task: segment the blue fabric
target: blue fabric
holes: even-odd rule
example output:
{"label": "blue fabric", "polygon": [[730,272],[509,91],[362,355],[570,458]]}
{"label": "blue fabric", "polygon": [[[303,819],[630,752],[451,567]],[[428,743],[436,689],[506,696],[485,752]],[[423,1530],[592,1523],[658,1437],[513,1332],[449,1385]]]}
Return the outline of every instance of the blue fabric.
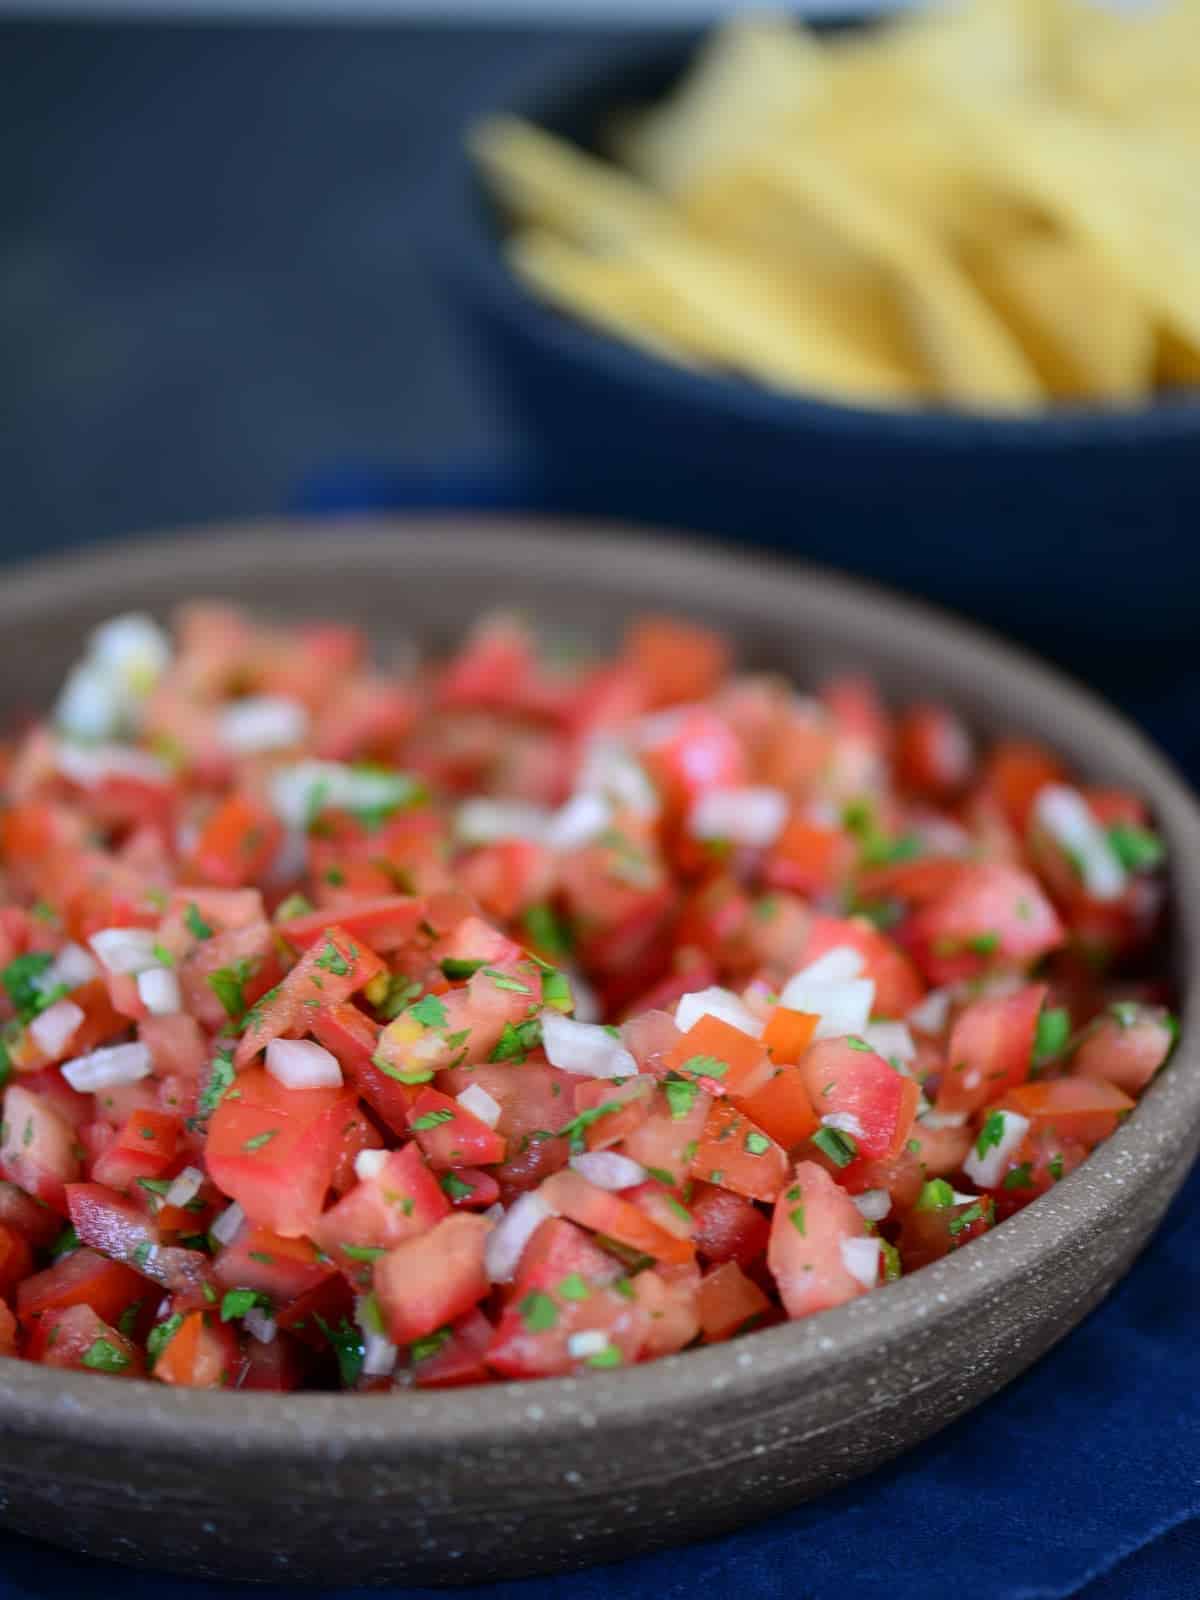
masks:
{"label": "blue fabric", "polygon": [[[1200,1594],[1200,1379],[1197,1374],[1196,1333],[1200,1311],[1200,1260],[1194,1244],[1200,1171],[1194,1173],[1151,1245],[1105,1304],[1034,1369],[971,1415],[882,1471],[793,1513],[713,1542],[579,1574],[454,1591],[468,1600],[688,1600],[699,1594],[743,1600],[933,1600],[953,1594],[976,1600],[1192,1600]],[[340,469],[303,485],[296,502],[309,511],[363,510],[391,505],[555,509],[539,476],[481,463],[471,474],[417,479],[355,468]],[[126,1574],[11,1536],[0,1540],[1,1600],[103,1600],[116,1591],[131,1600],[231,1600],[263,1591],[141,1573]],[[1185,761],[1200,749],[1195,711],[1166,698],[1145,703],[1144,717]],[[444,1590],[385,1590],[387,1600],[432,1600]],[[369,1591],[327,1590],[323,1600],[366,1600]]]}

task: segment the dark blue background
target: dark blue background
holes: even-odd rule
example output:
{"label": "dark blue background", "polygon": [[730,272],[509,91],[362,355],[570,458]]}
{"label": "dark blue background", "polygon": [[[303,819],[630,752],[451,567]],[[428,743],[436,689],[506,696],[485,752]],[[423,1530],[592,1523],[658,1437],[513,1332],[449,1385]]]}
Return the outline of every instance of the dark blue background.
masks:
{"label": "dark blue background", "polygon": [[[547,30],[58,26],[0,25],[0,339],[2,554],[6,558],[180,522],[247,513],[395,504],[569,507],[575,491],[525,463],[520,440],[436,292],[424,196],[446,143],[491,82],[563,42]],[[791,1517],[706,1547],[567,1579],[496,1587],[489,1600],[689,1600],[698,1592],[773,1600],[925,1600],[957,1589],[970,1600],[1195,1600],[1200,1594],[1200,1410],[1195,1357],[1200,1278],[1191,1235],[1200,1186],[1195,1177],[1159,1240],[1115,1298],[1056,1354],[998,1399],[889,1471]],[[209,1600],[231,1592],[219,1586],[122,1575],[12,1539],[0,1543],[2,1600],[90,1600],[113,1593]],[[1200,723],[1189,682],[1171,674],[1131,708],[1190,765],[1200,750]],[[599,52],[616,36],[596,31],[574,36]]]}

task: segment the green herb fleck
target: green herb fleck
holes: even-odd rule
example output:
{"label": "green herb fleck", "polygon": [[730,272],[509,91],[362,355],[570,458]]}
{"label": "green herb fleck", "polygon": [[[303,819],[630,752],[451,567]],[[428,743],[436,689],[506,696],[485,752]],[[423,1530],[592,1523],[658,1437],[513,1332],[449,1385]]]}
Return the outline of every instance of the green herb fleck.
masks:
{"label": "green herb fleck", "polygon": [[268,1129],[244,1142],[242,1147],[245,1152],[254,1153],[266,1146],[278,1133],[279,1129]]}
{"label": "green herb fleck", "polygon": [[448,1017],[442,1000],[434,994],[427,994],[418,1001],[409,1005],[408,1014],[427,1028],[436,1029],[446,1028]]}
{"label": "green herb fleck", "polygon": [[557,1325],[559,1310],[550,1296],[541,1291],[534,1290],[523,1298],[517,1308],[527,1330],[532,1333],[546,1331]]}
{"label": "green herb fleck", "polygon": [[993,1110],[987,1117],[982,1126],[975,1144],[976,1153],[980,1158],[984,1157],[989,1149],[998,1148],[1004,1136],[1006,1123],[1003,1112]]}
{"label": "green herb fleck", "polygon": [[151,1329],[146,1342],[147,1355],[152,1365],[157,1361],[168,1344],[182,1326],[185,1317],[177,1312]]}
{"label": "green herb fleck", "polygon": [[415,1132],[429,1130],[454,1120],[455,1113],[449,1109],[439,1108],[419,1116],[411,1122],[410,1127]]}
{"label": "green herb fleck", "polygon": [[1162,865],[1166,856],[1165,846],[1160,838],[1148,829],[1135,824],[1119,823],[1109,828],[1107,836],[1111,848],[1123,867],[1130,872],[1139,872],[1152,870]]}
{"label": "green herb fleck", "polygon": [[697,1084],[693,1081],[668,1077],[662,1084],[672,1119],[681,1120],[691,1112],[700,1091]]}
{"label": "green herb fleck", "polygon": [[916,1203],[916,1210],[935,1210],[954,1204],[954,1192],[950,1184],[940,1177],[925,1182]]}
{"label": "green herb fleck", "polygon": [[854,1160],[858,1153],[857,1143],[852,1136],[838,1129],[828,1126],[824,1126],[813,1136],[812,1143],[840,1168],[844,1168]]}
{"label": "green herb fleck", "polygon": [[130,1358],[105,1338],[100,1337],[81,1355],[81,1364],[89,1369],[109,1373],[120,1373],[130,1366]]}

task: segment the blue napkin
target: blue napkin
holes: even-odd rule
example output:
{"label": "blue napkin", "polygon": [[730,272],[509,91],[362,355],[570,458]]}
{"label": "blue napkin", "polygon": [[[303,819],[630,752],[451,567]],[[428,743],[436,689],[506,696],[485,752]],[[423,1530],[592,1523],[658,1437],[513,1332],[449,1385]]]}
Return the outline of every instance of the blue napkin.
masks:
{"label": "blue napkin", "polygon": [[[465,1600],[691,1600],[698,1594],[746,1600],[935,1600],[953,1594],[979,1600],[1192,1600],[1200,1596],[1200,1385],[1196,1357],[1200,1309],[1200,1256],[1195,1247],[1194,1220],[1200,1210],[1200,1171],[1193,1174],[1154,1240],[1122,1284],[1064,1343],[993,1400],[885,1469],[787,1515],[714,1541],[579,1574],[455,1590]],[[488,506],[508,510],[550,508],[537,478],[483,463],[469,474],[413,478],[351,467],[309,482],[296,501],[309,511]],[[0,1537],[1,1600],[105,1600],[116,1591],[128,1600],[225,1600],[264,1593],[261,1588],[117,1571],[10,1535]],[[1167,698],[1159,709],[1159,728],[1184,758],[1200,728]],[[386,1600],[431,1600],[447,1592],[423,1588],[385,1590]],[[323,1600],[367,1600],[372,1590],[326,1590]]]}

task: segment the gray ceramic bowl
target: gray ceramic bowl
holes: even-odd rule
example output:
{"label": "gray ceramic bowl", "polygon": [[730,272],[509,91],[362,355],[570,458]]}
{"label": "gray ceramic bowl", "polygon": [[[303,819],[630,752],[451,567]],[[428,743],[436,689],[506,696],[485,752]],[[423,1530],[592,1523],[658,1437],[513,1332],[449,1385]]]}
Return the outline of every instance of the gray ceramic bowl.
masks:
{"label": "gray ceramic bowl", "polygon": [[226,594],[282,614],[356,618],[384,641],[404,631],[442,639],[486,606],[514,603],[609,641],[633,609],[673,606],[729,630],[749,663],[784,669],[801,681],[848,662],[868,668],[895,696],[942,693],[984,731],[1019,728],[1054,743],[1088,776],[1129,785],[1148,797],[1171,851],[1175,918],[1169,954],[1189,1017],[1174,1061],[1115,1137],[1045,1199],[949,1259],[831,1313],[622,1373],[387,1398],[186,1392],[0,1361],[0,1519],[15,1528],[117,1560],[228,1578],[445,1583],[553,1571],[713,1534],[821,1492],[885,1461],[982,1401],[1064,1336],[1124,1273],[1164,1210],[1200,1145],[1200,1042],[1191,1015],[1200,978],[1200,815],[1182,783],[1130,728],[1083,692],[1005,646],[931,612],[811,570],[733,559],[647,535],[636,541],[578,527],[414,520],[353,526],[249,525],[61,560],[7,576],[0,594],[0,632],[21,673],[4,676],[0,713],[46,702],[87,627],[130,605],[162,612],[188,594]]}

